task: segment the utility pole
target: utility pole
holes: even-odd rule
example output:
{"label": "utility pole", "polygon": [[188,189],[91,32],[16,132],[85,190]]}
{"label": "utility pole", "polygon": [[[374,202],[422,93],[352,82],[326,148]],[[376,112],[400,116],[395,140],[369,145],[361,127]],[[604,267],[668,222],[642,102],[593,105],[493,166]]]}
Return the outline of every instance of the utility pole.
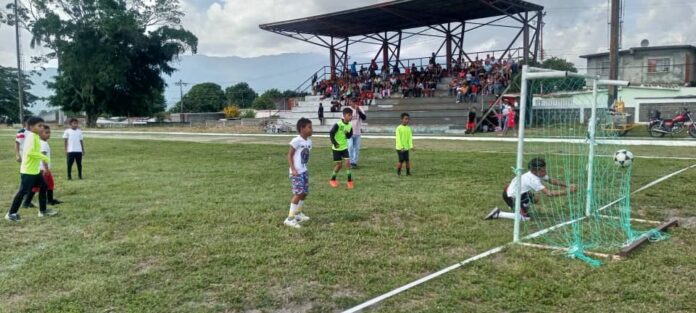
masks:
{"label": "utility pole", "polygon": [[21,59],[20,36],[19,22],[18,11],[18,0],[14,0],[14,18],[16,38],[16,45],[17,67],[18,88],[18,92],[19,118],[21,124],[24,120],[24,112],[23,114],[24,106],[23,78],[22,72]]}
{"label": "utility pole", "polygon": [[185,122],[184,108],[183,91],[183,87],[188,85],[188,83],[184,83],[181,79],[179,81],[175,83],[175,85],[180,87],[180,111],[182,118],[182,122]]}
{"label": "utility pole", "polygon": [[[609,80],[618,80],[618,66],[619,58],[618,58],[620,34],[620,22],[621,0],[611,0],[610,33],[610,46],[609,61],[610,65],[609,72]],[[608,106],[610,109],[616,100],[618,95],[618,91],[617,86],[608,86]]]}

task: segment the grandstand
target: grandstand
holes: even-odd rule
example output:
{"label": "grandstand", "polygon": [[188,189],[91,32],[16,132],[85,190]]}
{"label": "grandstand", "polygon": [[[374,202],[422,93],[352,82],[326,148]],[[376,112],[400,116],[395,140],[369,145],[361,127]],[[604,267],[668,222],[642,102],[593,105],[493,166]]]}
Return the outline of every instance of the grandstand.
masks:
{"label": "grandstand", "polygon": [[[320,102],[324,105],[325,125],[331,125],[341,117],[328,111],[332,101],[338,101],[345,106],[351,101],[358,101],[368,109],[367,132],[391,132],[401,112],[409,112],[413,118],[415,131],[425,133],[459,133],[464,131],[468,112],[473,105],[481,111],[487,110],[503,92],[521,65],[537,59],[539,48],[539,31],[543,15],[543,7],[524,1],[493,2],[482,0],[443,1],[409,0],[388,2],[360,8],[293,20],[259,25],[265,30],[327,48],[330,61],[329,70],[319,71],[300,85],[298,91],[312,91],[313,96],[307,97],[290,111],[280,113],[280,118],[284,123],[293,124],[301,117],[310,117],[319,126],[317,113]],[[467,51],[463,35],[483,27],[500,27],[516,29],[516,35],[503,50],[480,52]],[[440,37],[442,41],[431,57],[409,60],[401,59],[402,41],[415,36]],[[380,46],[371,62],[366,64],[348,63],[348,48],[358,43]],[[392,86],[391,97],[382,97],[380,90],[389,81]],[[314,128],[320,132],[328,131],[329,126]],[[464,87],[460,98],[456,99],[459,87]],[[430,51],[422,51],[426,56]]]}

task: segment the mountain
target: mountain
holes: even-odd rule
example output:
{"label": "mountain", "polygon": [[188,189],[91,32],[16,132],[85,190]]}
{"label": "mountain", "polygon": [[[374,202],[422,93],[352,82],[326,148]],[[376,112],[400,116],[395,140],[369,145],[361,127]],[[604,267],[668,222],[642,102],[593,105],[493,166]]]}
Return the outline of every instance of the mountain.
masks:
{"label": "mountain", "polygon": [[[173,106],[180,98],[180,89],[174,84],[180,80],[187,84],[183,89],[184,93],[195,84],[207,82],[212,82],[221,85],[223,89],[240,82],[246,82],[259,94],[271,88],[276,88],[280,90],[295,89],[315,72],[328,64],[328,55],[309,53],[289,53],[286,54],[248,58],[234,57],[215,57],[203,55],[189,55],[183,56],[172,64],[178,70],[170,76],[163,75],[167,86],[165,93],[165,97],[168,107]],[[33,85],[30,92],[40,97],[48,97],[53,93],[43,83],[56,75],[56,68],[48,68],[39,75],[32,75]],[[37,113],[48,108],[44,100],[32,106],[31,110]]]}

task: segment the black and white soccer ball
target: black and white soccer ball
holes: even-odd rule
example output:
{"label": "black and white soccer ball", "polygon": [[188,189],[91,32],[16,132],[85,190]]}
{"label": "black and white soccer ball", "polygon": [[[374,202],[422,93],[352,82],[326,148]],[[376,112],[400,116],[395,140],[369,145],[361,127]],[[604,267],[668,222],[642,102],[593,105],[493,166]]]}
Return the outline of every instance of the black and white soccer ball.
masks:
{"label": "black and white soccer ball", "polygon": [[625,168],[630,167],[634,158],[633,154],[630,151],[623,149],[616,151],[614,155],[614,163],[620,167]]}

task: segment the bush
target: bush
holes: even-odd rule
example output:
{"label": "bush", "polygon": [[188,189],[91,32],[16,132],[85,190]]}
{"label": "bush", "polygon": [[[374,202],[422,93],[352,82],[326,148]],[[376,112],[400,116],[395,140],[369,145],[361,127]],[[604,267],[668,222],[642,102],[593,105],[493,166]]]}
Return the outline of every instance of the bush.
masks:
{"label": "bush", "polygon": [[224,111],[225,118],[229,119],[233,118],[236,118],[240,116],[241,112],[238,106],[234,105],[228,105],[228,106],[224,108],[223,113]]}
{"label": "bush", "polygon": [[256,112],[253,110],[244,110],[243,112],[242,110],[241,117],[244,118],[255,118],[256,116]]}

